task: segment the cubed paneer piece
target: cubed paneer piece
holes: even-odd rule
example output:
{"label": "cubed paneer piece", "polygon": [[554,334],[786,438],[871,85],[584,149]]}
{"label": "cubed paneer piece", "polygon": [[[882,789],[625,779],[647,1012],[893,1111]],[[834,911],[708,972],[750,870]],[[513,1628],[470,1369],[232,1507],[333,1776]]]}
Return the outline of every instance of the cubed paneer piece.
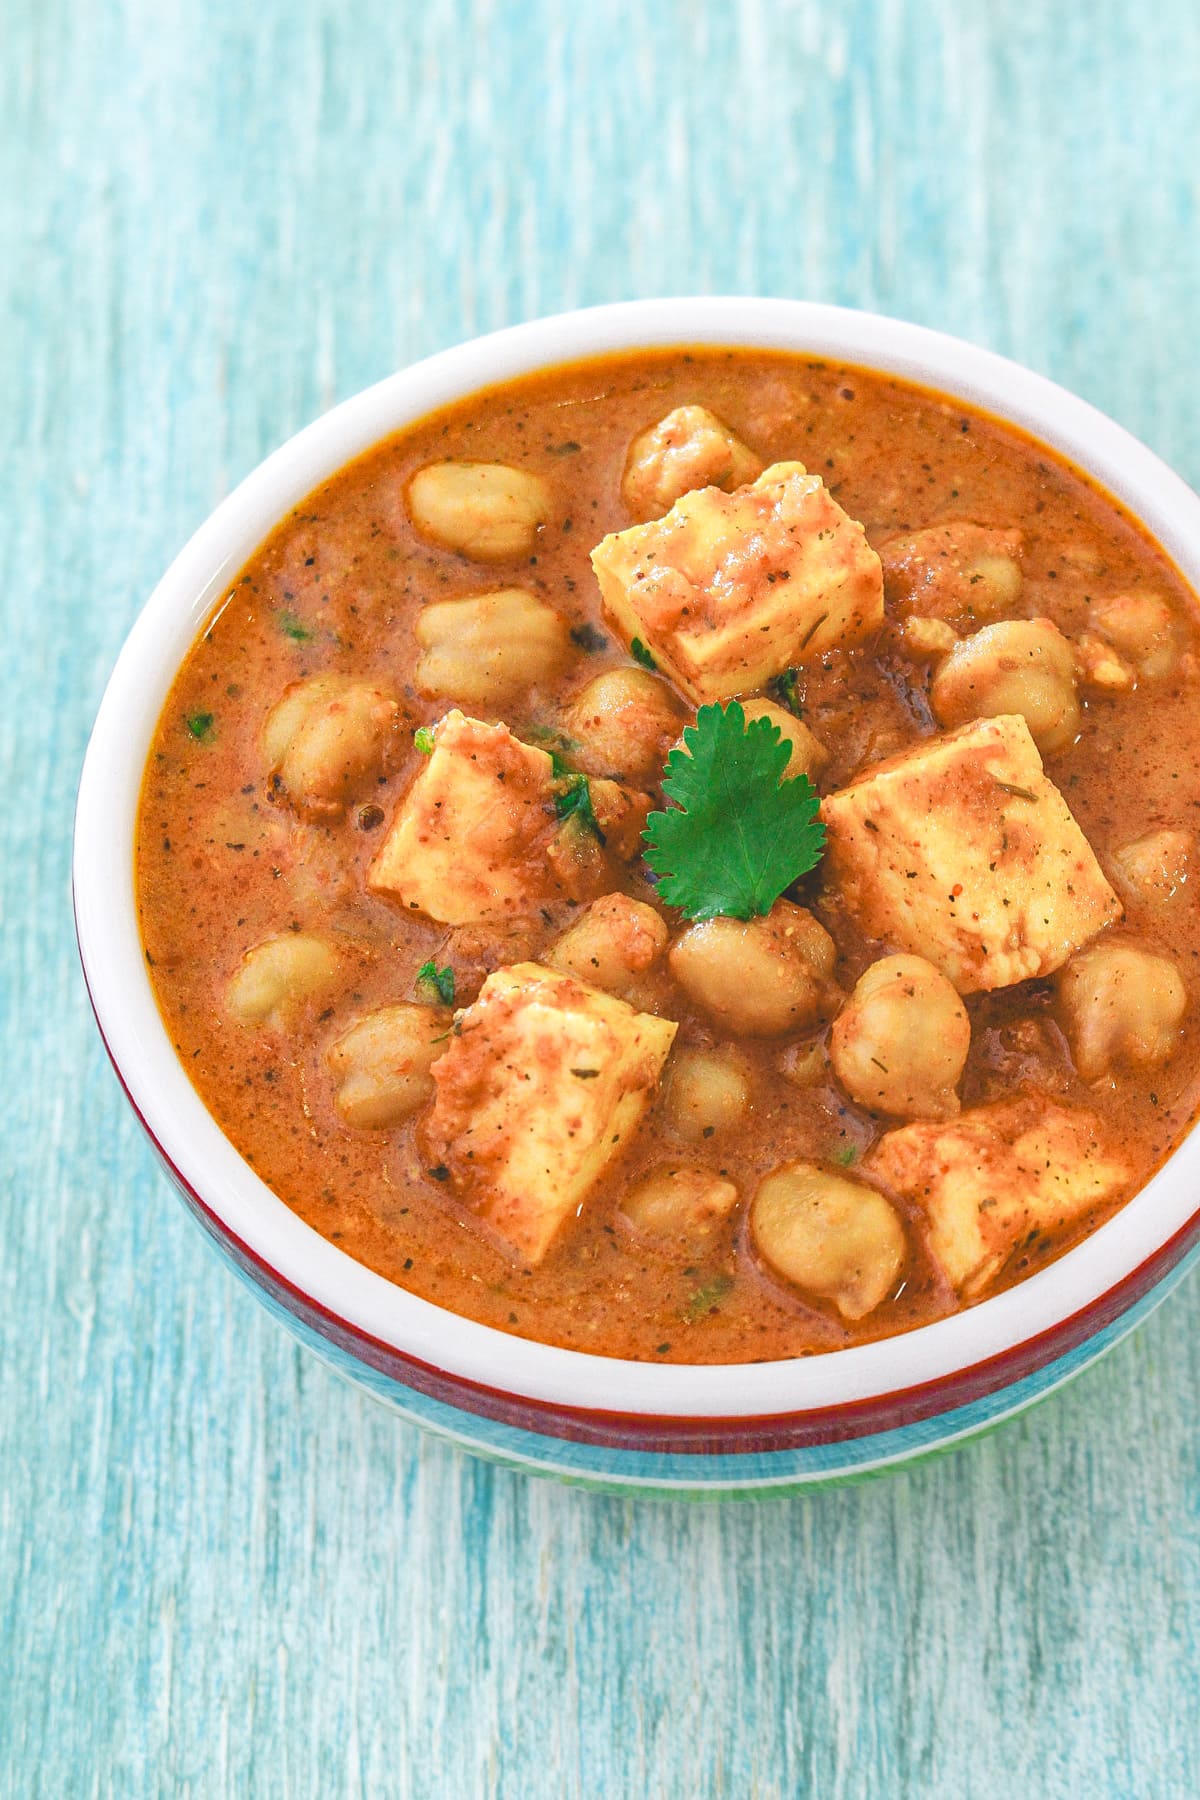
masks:
{"label": "cubed paneer piece", "polygon": [[886,1134],[871,1153],[867,1166],[873,1175],[922,1208],[928,1222],[930,1251],[951,1283],[965,1297],[977,1296],[1013,1253],[1043,1233],[1054,1233],[1089,1209],[1114,1199],[1132,1176],[1128,1165],[1102,1140],[1096,1119],[1087,1112],[1064,1108],[1037,1094],[1026,1095],[969,1111],[948,1122],[913,1123]]}
{"label": "cubed paneer piece", "polygon": [[755,482],[728,494],[712,486],[683,495],[663,518],[607,536],[591,554],[606,614],[627,645],[639,640],[678,688],[697,704],[755,691],[785,668],[816,659],[833,646],[859,641],[882,621],[882,572],[862,527],[836,504],[818,477],[796,462],[771,465]]}
{"label": "cubed paneer piece", "polygon": [[478,1215],[529,1264],[541,1261],[564,1222],[578,1210],[596,1181],[635,1131],[649,1103],[677,1030],[676,1023],[638,1012],[622,1001],[572,977],[531,962],[496,971],[487,979],[476,1001],[461,1014],[446,1052],[432,1067],[437,1096],[425,1132],[430,1159],[446,1169],[455,1188]]}
{"label": "cubed paneer piece", "polygon": [[927,957],[963,993],[1000,988],[1054,971],[1100,930],[1121,916],[1121,906],[1061,794],[1048,779],[1023,716],[983,719],[945,736],[932,738],[872,768],[821,804],[828,835],[824,868],[826,896],[844,909],[865,935],[891,948]]}
{"label": "cubed paneer piece", "polygon": [[984,526],[965,520],[955,520],[887,539],[879,545],[888,609],[898,619],[914,616],[941,620],[966,631],[1010,614],[1020,596],[1022,585],[1021,561],[1022,531]]}
{"label": "cubed paneer piece", "polygon": [[706,408],[694,404],[677,407],[657,423],[638,434],[630,446],[622,481],[622,495],[632,515],[641,521],[662,516],[684,493],[709,485],[729,491],[756,478],[762,472],[763,462],[718,418]]}
{"label": "cubed paneer piece", "polygon": [[513,921],[534,912],[552,896],[591,897],[613,886],[612,858],[628,860],[637,855],[650,799],[603,778],[556,774],[551,754],[516,738],[504,724],[486,724],[453,710],[435,727],[432,752],[402,800],[387,837],[368,874],[368,887],[438,922],[457,926]]}
{"label": "cubed paneer piece", "polygon": [[437,726],[434,748],[405,795],[387,837],[369,870],[367,886],[440,923],[459,925],[501,920],[534,909],[549,891],[545,847],[555,824],[551,793],[554,766],[548,752],[520,741],[502,724],[489,725],[466,717],[456,708]]}

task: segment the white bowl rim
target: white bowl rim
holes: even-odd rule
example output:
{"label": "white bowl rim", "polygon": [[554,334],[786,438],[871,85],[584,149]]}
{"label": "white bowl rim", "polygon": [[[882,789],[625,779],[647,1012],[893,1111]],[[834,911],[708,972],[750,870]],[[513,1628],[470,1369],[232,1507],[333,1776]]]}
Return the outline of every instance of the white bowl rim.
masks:
{"label": "white bowl rim", "polygon": [[294,436],[246,477],[199,528],[162,577],[129,633],[101,702],[83,767],[76,816],[73,875],[80,953],[98,1022],[126,1091],[164,1154],[225,1228],[292,1288],[355,1331],[460,1381],[552,1408],[687,1420],[777,1417],[852,1406],[950,1380],[971,1368],[1014,1355],[1103,1300],[1190,1224],[1200,1183],[1200,1132],[1192,1132],[1148,1184],[1119,1213],[1052,1265],[974,1308],[892,1338],[812,1357],[755,1364],[691,1365],[630,1362],[542,1344],[464,1319],[403,1290],[349,1257],[294,1214],[242,1159],[208,1112],[174,1052],[154,999],[137,930],[133,875],[135,810],[150,739],[179,663],[232,578],[279,520],[320,482],[368,447],[453,400],[532,371],[603,354],[661,346],[736,346],[790,351],[896,375],[1015,423],[1074,463],[1133,513],[1195,588],[1200,587],[1200,498],[1151,451],[1094,407],[1025,367],[946,334],[883,316],[806,301],[726,296],[629,301],[546,317],[477,338],[408,367],[338,405]]}

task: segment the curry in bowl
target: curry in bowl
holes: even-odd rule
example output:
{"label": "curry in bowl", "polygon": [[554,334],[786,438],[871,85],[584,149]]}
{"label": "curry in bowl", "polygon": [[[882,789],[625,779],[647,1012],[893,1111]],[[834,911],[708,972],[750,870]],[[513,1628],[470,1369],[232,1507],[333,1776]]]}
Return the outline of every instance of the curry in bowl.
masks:
{"label": "curry in bowl", "polygon": [[365,1265],[450,1311],[544,1342],[629,1359],[725,1364],[797,1357],[912,1329],[1007,1287],[1069,1248],[1143,1185],[1195,1116],[1200,1060],[1191,997],[1198,931],[1189,865],[1199,793],[1195,600],[1161,551],[1107,495],[1018,429],[901,380],[776,352],[704,350],[613,355],[498,386],[411,426],[350,464],[286,518],[230,587],[180,672],[158,725],[141,796],[135,872],[145,955],[170,1037],[204,1102],[248,1163],[304,1220]]}

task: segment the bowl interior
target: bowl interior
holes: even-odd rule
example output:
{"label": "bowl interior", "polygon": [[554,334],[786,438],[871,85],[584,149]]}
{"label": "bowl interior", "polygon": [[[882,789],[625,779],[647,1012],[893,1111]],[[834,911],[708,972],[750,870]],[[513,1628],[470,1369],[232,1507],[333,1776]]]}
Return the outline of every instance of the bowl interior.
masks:
{"label": "bowl interior", "polygon": [[97,1018],[122,1082],[160,1151],[230,1239],[348,1329],[468,1381],[545,1403],[658,1416],[733,1418],[812,1411],[925,1385],[1012,1351],[1095,1305],[1187,1229],[1195,1211],[1200,1136],[1190,1135],[1144,1189],[1108,1222],[1050,1266],[973,1309],[887,1340],[799,1360],[716,1367],[630,1363],[542,1345],[457,1317],[392,1285],[321,1238],[267,1188],[215,1124],[176,1057],[157,1010],[137,934],[132,852],[140,781],[151,738],[176,670],[233,577],[280,518],[315,486],[365,448],[454,399],[532,371],[576,359],[643,347],[702,344],[780,349],[863,365],[937,389],[1025,428],[1087,473],[1142,520],[1193,588],[1200,586],[1200,501],[1156,456],[1095,409],[1030,371],[942,334],[876,316],[797,302],[735,299],[636,302],[555,317],[481,338],[403,371],[341,405],[293,438],[249,476],[194,535],[158,585],[131,632],[103,698],[84,766],[76,820],[74,883],[80,949]]}

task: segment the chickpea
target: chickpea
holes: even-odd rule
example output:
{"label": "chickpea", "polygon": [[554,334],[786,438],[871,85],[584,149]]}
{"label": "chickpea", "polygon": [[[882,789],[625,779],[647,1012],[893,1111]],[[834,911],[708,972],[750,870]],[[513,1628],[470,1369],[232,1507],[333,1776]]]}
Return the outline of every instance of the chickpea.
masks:
{"label": "chickpea", "polygon": [[668,940],[667,926],[651,906],[617,892],[600,897],[579,917],[544,957],[549,966],[631,1002],[642,996],[642,979],[661,957]]}
{"label": "chickpea", "polygon": [[897,634],[903,653],[914,661],[929,663],[937,662],[952,651],[960,641],[959,634],[944,620],[913,615],[899,623]]}
{"label": "chickpea", "polygon": [[1098,632],[1126,658],[1143,678],[1156,679],[1170,674],[1179,662],[1180,646],[1178,621],[1167,601],[1155,592],[1135,591],[1113,596],[1096,604],[1092,611],[1092,620]]}
{"label": "chickpea", "polygon": [[721,916],[688,926],[668,953],[671,973],[690,997],[731,1034],[770,1037],[805,1029],[825,1015],[833,1000],[832,975],[837,953],[832,939],[814,917],[803,908],[780,899],[766,916],[743,921]]}
{"label": "chickpea", "polygon": [[1058,992],[1064,1027],[1078,1072],[1088,1082],[1100,1081],[1121,1064],[1148,1069],[1167,1061],[1175,1048],[1188,1001],[1186,988],[1173,962],[1129,944],[1103,942],[1077,954],[1058,975]]}
{"label": "chickpea", "polygon": [[778,1061],[779,1072],[795,1087],[807,1089],[823,1085],[829,1080],[829,1059],[825,1043],[819,1038],[789,1044],[782,1052]]}
{"label": "chickpea", "polygon": [[290,1028],[305,1004],[331,986],[340,972],[339,956],[329,943],[315,935],[286,932],[263,942],[246,953],[226,989],[226,1005],[232,1016],[242,1025],[263,1025],[279,1030]]}
{"label": "chickpea", "polygon": [[675,409],[656,424],[639,433],[630,446],[622,482],[622,496],[634,518],[644,521],[662,517],[685,492],[712,485],[728,491],[756,479],[765,465],[719,418],[700,405],[684,405]]}
{"label": "chickpea", "polygon": [[886,600],[894,616],[904,618],[911,614],[938,619],[967,630],[1011,612],[1020,596],[1023,581],[1019,559],[1023,535],[1019,530],[985,527],[966,520],[956,520],[886,540],[877,547],[883,567]]}
{"label": "chickpea", "polygon": [[732,1051],[691,1049],[676,1050],[668,1065],[664,1096],[665,1117],[676,1136],[698,1143],[741,1122],[751,1104],[751,1088],[745,1065]]}
{"label": "chickpea", "polygon": [[1173,898],[1187,881],[1194,840],[1192,833],[1184,830],[1160,829],[1143,835],[1115,851],[1112,857],[1119,879],[1134,898],[1160,906]]}
{"label": "chickpea", "polygon": [[261,745],[272,783],[299,812],[317,815],[338,811],[382,771],[398,715],[397,701],[386,689],[368,681],[340,674],[323,674],[290,685],[268,714],[262,732]]}
{"label": "chickpea", "polygon": [[876,1190],[805,1161],[782,1164],[761,1182],[750,1208],[750,1229],[757,1250],[775,1274],[807,1292],[834,1302],[843,1318],[854,1322],[872,1312],[893,1289],[907,1256],[904,1229],[894,1209]]}
{"label": "chickpea", "polygon": [[448,1009],[401,1002],[362,1016],[326,1050],[325,1061],[337,1085],[333,1103],[344,1123],[359,1129],[383,1129],[396,1126],[432,1098],[435,1087],[429,1070],[444,1048],[453,1017]]}
{"label": "chickpea", "polygon": [[1078,679],[1081,685],[1098,692],[1110,694],[1130,692],[1135,685],[1136,673],[1130,664],[1110,645],[1094,634],[1084,632],[1075,645],[1075,658]]}
{"label": "chickpea", "polygon": [[628,862],[640,855],[643,834],[650,807],[649,796],[628,789],[604,777],[592,777],[589,783],[591,802],[597,823],[604,835],[607,849]]}
{"label": "chickpea", "polygon": [[612,886],[614,858],[630,862],[640,854],[643,833],[650,808],[650,797],[627,789],[606,778],[592,777],[588,783],[592,812],[603,841],[575,814],[567,817],[550,838],[544,853],[551,876],[574,900],[599,898]]}
{"label": "chickpea", "polygon": [[803,721],[774,702],[765,699],[751,698],[742,703],[746,721],[765,718],[778,727],[783,741],[790,745],[790,758],[783,775],[789,779],[805,774],[814,785],[819,773],[828,761],[828,752]]}
{"label": "chickpea", "polygon": [[862,976],[831,1029],[830,1058],[837,1077],[852,1099],[869,1109],[902,1118],[942,1119],[956,1115],[960,1108],[957,1090],[970,1045],[970,1025],[965,1006],[947,978],[922,956],[894,954],[874,962]]}
{"label": "chickpea", "polygon": [[419,691],[431,697],[448,698],[463,706],[499,707],[535,684],[554,679],[570,655],[568,629],[553,608],[523,589],[507,589],[428,604],[418,616],[414,629],[422,653],[414,675]]}
{"label": "chickpea", "polygon": [[538,532],[551,515],[551,495],[547,483],[537,475],[504,464],[448,461],[427,465],[414,475],[408,487],[408,507],[413,524],[421,534],[443,547],[483,562],[503,561],[527,555],[533,550]]}
{"label": "chickpea", "polygon": [[669,750],[679,734],[683,715],[673,693],[658,676],[638,668],[617,668],[603,672],[587,683],[562,711],[563,730],[580,745],[576,759],[587,772],[635,781],[658,780]]}
{"label": "chickpea", "polygon": [[736,1204],[738,1193],[735,1184],[711,1170],[675,1165],[658,1168],[640,1181],[624,1197],[619,1208],[623,1220],[637,1234],[663,1247],[685,1251],[700,1248],[715,1235]]}
{"label": "chickpea", "polygon": [[1039,749],[1048,755],[1067,748],[1078,735],[1081,719],[1076,693],[1074,656],[1070,644],[1052,622],[1042,619],[1005,621],[984,628],[955,647],[938,668],[931,687],[931,704],[940,724],[953,727],[978,718],[1022,714]]}

